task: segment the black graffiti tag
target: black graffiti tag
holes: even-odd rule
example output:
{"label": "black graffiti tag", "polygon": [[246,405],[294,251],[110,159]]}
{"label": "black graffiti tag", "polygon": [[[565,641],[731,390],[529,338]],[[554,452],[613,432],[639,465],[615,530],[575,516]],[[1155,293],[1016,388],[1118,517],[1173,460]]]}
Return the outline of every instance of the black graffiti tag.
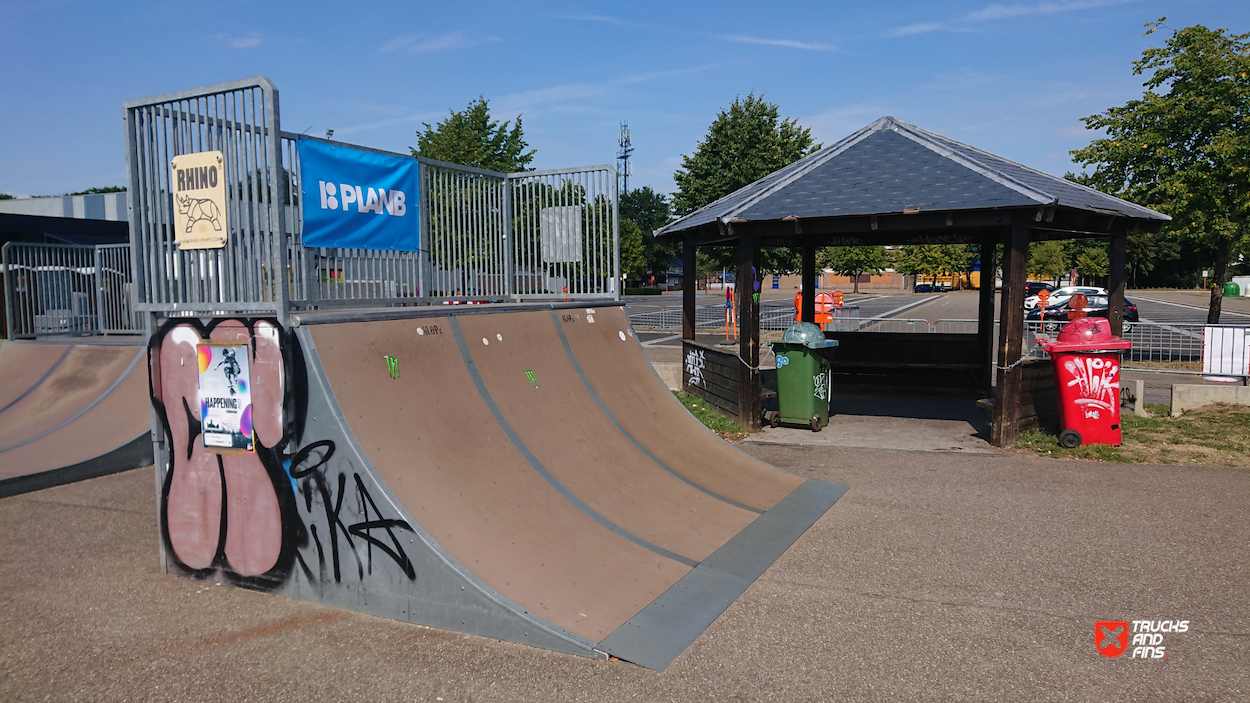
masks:
{"label": "black graffiti tag", "polygon": [[[312,512],[315,492],[323,509],[329,529],[329,543],[330,558],[335,582],[341,582],[340,536],[357,563],[359,578],[363,580],[366,569],[366,560],[362,558],[353,537],[363,541],[367,549],[368,571],[372,573],[373,548],[376,547],[396,563],[410,580],[416,580],[415,568],[395,530],[413,531],[411,525],[403,520],[384,517],[358,473],[352,472],[358,509],[364,519],[348,525],[341,517],[344,498],[347,493],[347,473],[339,471],[332,487],[325,468],[335,452],[336,446],[332,440],[321,440],[302,447],[291,459],[290,477],[300,482],[300,492],[303,496],[306,510]],[[326,554],[316,524],[308,526],[316,547],[321,568],[321,580],[325,581]],[[309,580],[315,580],[312,572],[301,555],[297,553],[301,566]],[[373,534],[375,530],[385,531],[389,544]]]}

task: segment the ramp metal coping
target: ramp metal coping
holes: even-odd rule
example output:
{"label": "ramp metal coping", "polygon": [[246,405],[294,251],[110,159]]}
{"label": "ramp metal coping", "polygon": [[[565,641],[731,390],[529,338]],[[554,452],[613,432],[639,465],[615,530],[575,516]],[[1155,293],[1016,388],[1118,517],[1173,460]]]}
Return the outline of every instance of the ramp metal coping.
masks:
{"label": "ramp metal coping", "polygon": [[48,379],[51,375],[62,363],[73,349],[75,344],[66,345],[66,349],[49,370],[23,393],[0,409],[1,414],[26,397]]}
{"label": "ramp metal coping", "polygon": [[321,311],[308,311],[290,314],[290,323],[293,328],[307,325],[431,318],[448,318],[465,315],[574,309],[590,307],[624,307],[627,302],[607,300],[538,303],[509,303],[474,305],[435,305],[367,310],[359,309]]}
{"label": "ramp metal coping", "polygon": [[703,632],[849,489],[845,486],[814,479],[808,479],[726,543],[680,580],[628,621],[599,642],[598,647],[609,654],[650,669],[661,671],[674,661]]}
{"label": "ramp metal coping", "polygon": [[[332,412],[330,422],[336,424],[347,440],[352,452],[371,475],[378,478],[377,484],[385,497],[407,520],[417,538],[450,569],[485,596],[541,630],[587,652],[589,656],[607,660],[607,655],[596,648],[597,643],[558,626],[512,601],[487,584],[448,552],[438,541],[431,536],[394,495],[360,444],[355,433],[344,419],[344,413],[336,397],[323,365],[319,363],[306,364],[309,375],[321,388],[322,396]],[[301,348],[298,353],[305,355],[305,359],[320,359],[311,331],[299,329],[296,333]]]}
{"label": "ramp metal coping", "polygon": [[573,367],[584,386],[601,410],[618,430],[641,452],[661,468],[681,481],[707,495],[742,509],[758,514],[764,514],[765,510],[744,504],[719,494],[698,484],[672,468],[657,457],[637,440],[618,420],[591,385],[575,355],[558,319],[557,314],[553,309],[551,317],[565,351]]}
{"label": "ramp metal coping", "polygon": [[[501,428],[526,460],[544,480],[562,496],[602,526],[621,537],[654,553],[691,567],[697,567],[699,562],[649,542],[620,527],[597,512],[574,494],[543,466],[541,462],[535,457],[508,422],[488,391],[471,355],[457,320],[452,315],[448,320],[457,345],[467,369],[484,402]],[[586,307],[580,304],[572,307]]]}
{"label": "ramp metal coping", "polygon": [[0,453],[6,452],[42,438],[66,426],[93,408],[112,392],[129,374],[141,358],[146,355],[146,349],[142,347],[126,368],[102,394],[81,410],[61,423],[40,434],[7,447],[0,448]]}

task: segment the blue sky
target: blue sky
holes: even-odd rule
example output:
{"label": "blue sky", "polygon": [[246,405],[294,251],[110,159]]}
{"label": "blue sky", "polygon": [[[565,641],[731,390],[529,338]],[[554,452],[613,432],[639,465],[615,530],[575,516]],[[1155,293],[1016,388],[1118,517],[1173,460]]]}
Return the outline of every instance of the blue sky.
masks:
{"label": "blue sky", "polygon": [[0,11],[0,191],[21,195],[54,194],[124,182],[121,101],[255,75],[267,75],[279,87],[283,128],[319,134],[333,127],[336,139],[406,153],[423,121],[434,123],[483,94],[499,120],[521,116],[537,169],[614,163],[619,122],[629,120],[635,148],[633,184],[670,192],[681,155],[692,153],[718,111],[750,92],[762,94],[828,144],[887,114],[1054,174],[1074,169],[1068,153],[1092,138],[1078,119],[1140,96],[1142,79],[1130,69],[1145,47],[1161,45],[1164,35],[1143,36],[1143,24],[1166,15],[1172,28],[1198,24],[1250,32],[1250,4],[1243,0],[1176,2],[1117,0],[1025,0],[1021,2],[648,2],[575,4],[562,2],[327,3],[2,1]]}

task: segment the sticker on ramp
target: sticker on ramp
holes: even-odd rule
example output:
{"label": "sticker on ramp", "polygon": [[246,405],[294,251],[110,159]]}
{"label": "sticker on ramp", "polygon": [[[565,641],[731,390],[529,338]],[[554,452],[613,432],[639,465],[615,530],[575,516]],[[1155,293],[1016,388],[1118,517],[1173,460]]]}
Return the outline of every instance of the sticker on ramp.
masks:
{"label": "sticker on ramp", "polygon": [[389,355],[384,357],[387,367],[387,374],[393,379],[399,379],[399,373],[398,358]]}
{"label": "sticker on ramp", "polygon": [[534,388],[538,388],[539,385],[536,379],[533,371],[527,370],[525,373],[526,377]]}

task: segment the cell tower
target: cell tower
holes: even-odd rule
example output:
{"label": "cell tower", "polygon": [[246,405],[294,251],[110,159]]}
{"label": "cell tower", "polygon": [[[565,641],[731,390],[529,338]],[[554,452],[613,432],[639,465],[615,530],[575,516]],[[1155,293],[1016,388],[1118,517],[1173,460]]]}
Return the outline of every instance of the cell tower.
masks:
{"label": "cell tower", "polygon": [[617,165],[620,193],[624,194],[628,192],[628,180],[633,171],[629,160],[633,151],[631,139],[631,133],[626,120],[620,124],[618,139],[619,149],[617,157]]}

